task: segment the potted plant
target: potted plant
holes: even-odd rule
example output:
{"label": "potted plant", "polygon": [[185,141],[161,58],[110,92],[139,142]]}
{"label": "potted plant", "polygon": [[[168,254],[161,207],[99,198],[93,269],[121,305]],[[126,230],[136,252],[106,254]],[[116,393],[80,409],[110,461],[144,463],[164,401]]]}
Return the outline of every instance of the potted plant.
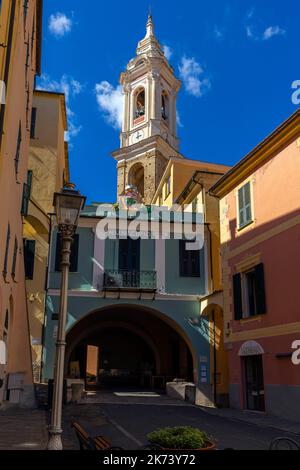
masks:
{"label": "potted plant", "polygon": [[198,450],[202,451],[215,450],[215,443],[210,439],[206,433],[196,428],[184,426],[181,427],[169,427],[156,430],[147,435],[148,440],[152,445],[157,446],[165,450]]}

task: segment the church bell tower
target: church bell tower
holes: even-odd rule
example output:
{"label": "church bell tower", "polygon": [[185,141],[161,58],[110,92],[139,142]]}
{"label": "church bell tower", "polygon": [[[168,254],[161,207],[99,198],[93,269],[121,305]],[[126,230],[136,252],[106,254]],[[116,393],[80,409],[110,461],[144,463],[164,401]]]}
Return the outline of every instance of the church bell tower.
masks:
{"label": "church bell tower", "polygon": [[176,134],[176,101],[181,82],[175,77],[173,69],[169,64],[158,41],[155,36],[152,17],[149,15],[146,27],[146,36],[138,44],[136,55],[129,63],[125,72],[121,73],[120,82],[123,88],[124,98],[124,114],[120,142],[120,149],[112,153],[117,162],[118,174],[118,197],[123,195],[127,186],[135,186],[142,197],[145,204],[150,204],[163,173],[171,156],[181,157],[178,151],[179,143]]}

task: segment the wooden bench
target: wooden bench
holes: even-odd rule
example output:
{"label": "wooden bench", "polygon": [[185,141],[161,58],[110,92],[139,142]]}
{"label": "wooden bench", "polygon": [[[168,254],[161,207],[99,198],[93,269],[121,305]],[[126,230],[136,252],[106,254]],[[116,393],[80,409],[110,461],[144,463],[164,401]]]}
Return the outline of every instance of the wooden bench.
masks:
{"label": "wooden bench", "polygon": [[110,441],[103,436],[90,437],[80,424],[76,422],[72,422],[72,426],[75,432],[79,442],[80,450],[95,450],[99,451],[108,450],[123,450],[119,447],[112,447]]}

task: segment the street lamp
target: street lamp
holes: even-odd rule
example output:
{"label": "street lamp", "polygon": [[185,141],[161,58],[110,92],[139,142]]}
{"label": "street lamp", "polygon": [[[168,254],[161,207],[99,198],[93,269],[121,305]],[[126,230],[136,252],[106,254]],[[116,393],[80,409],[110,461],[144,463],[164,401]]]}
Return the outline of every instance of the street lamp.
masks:
{"label": "street lamp", "polygon": [[63,188],[59,193],[54,193],[54,200],[53,204],[55,208],[58,228],[62,241],[61,258],[61,279],[60,302],[56,348],[56,354],[54,370],[53,398],[52,405],[51,424],[49,428],[49,433],[48,450],[62,450],[62,441],[61,437],[62,431],[61,425],[63,392],[65,349],[66,344],[65,339],[65,331],[67,315],[68,280],[70,261],[71,245],[78,223],[80,212],[84,207],[86,198],[80,195],[79,191],[75,190],[73,185],[69,184],[68,187]]}

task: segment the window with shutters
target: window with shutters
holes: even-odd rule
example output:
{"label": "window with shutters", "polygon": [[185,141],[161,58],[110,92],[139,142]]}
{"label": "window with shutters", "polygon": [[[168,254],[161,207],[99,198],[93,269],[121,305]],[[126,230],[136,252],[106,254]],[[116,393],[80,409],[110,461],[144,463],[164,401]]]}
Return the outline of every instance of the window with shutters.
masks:
{"label": "window with shutters", "polygon": [[13,256],[12,269],[11,273],[13,278],[15,278],[16,272],[17,255],[18,251],[18,241],[16,237],[15,236],[14,249]]}
{"label": "window with shutters", "polygon": [[26,28],[26,23],[28,12],[28,4],[29,0],[24,0],[23,8],[24,14],[23,12],[24,24],[24,31]]}
{"label": "window with shutters", "polygon": [[26,46],[26,53],[25,70],[25,84],[27,84],[28,79],[28,75],[30,64],[30,45],[29,34],[28,36]]}
{"label": "window with shutters", "polygon": [[10,224],[8,224],[6,239],[5,255],[4,259],[3,274],[5,278],[7,274],[8,263],[9,249],[11,235],[10,232]]}
{"label": "window with shutters", "polygon": [[244,272],[235,274],[233,277],[233,286],[234,308],[235,319],[238,320],[264,314],[266,313],[265,283],[264,272],[264,266],[262,263]]}
{"label": "window with shutters", "polygon": [[33,52],[35,37],[35,17],[34,15],[32,28],[31,41],[31,60],[33,57]]}
{"label": "window with shutters", "polygon": [[[71,245],[70,262],[69,272],[78,272],[78,264],[79,242],[79,234],[75,234]],[[60,273],[61,269],[61,252],[62,248],[61,237],[59,233],[57,234],[56,243],[56,250],[55,267],[55,271]]]}
{"label": "window with shutters", "polygon": [[200,250],[186,250],[186,240],[179,240],[179,271],[181,277],[200,277]]}
{"label": "window with shutters", "polygon": [[35,252],[36,242],[35,240],[31,240],[25,239],[24,242],[24,258],[25,274],[25,278],[28,280],[32,280],[34,276]]}
{"label": "window with shutters", "polygon": [[35,128],[36,124],[37,108],[35,107],[32,108],[31,119],[30,136],[31,139],[35,139]]}
{"label": "window with shutters", "polygon": [[23,188],[23,193],[21,210],[21,214],[25,217],[28,215],[29,201],[30,201],[32,185],[32,180],[33,174],[32,170],[28,170],[27,177],[27,183],[24,183]]}
{"label": "window with shutters", "polygon": [[22,137],[22,132],[21,123],[20,121],[19,126],[18,137],[16,149],[15,160],[15,170],[16,176],[17,178],[19,168],[19,164],[21,147]]}
{"label": "window with shutters", "polygon": [[250,224],[253,220],[253,211],[251,201],[251,185],[250,181],[243,186],[238,190],[238,224],[239,230]]}

